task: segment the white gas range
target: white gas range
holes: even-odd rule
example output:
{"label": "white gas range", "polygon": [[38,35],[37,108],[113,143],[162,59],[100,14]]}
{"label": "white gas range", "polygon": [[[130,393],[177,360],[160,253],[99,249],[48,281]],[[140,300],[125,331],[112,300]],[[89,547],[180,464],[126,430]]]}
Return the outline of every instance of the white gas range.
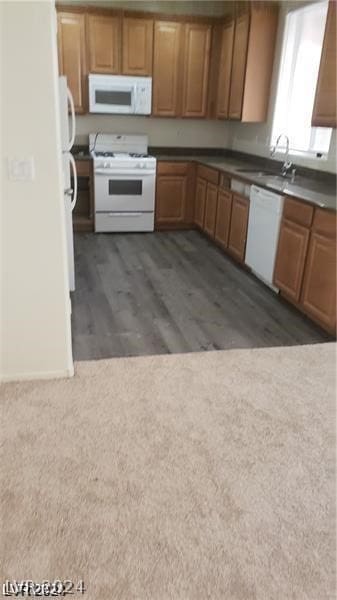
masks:
{"label": "white gas range", "polygon": [[89,135],[89,146],[94,164],[95,222],[95,232],[116,232],[153,231],[154,225],[155,189],[156,171],[156,158],[147,155],[148,139],[146,135],[130,135],[102,134],[98,133]]}

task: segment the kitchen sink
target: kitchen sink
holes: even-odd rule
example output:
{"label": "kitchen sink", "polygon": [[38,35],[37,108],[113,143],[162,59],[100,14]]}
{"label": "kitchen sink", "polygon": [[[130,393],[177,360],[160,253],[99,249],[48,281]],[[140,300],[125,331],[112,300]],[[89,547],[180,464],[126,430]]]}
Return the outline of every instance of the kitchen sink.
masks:
{"label": "kitchen sink", "polygon": [[269,176],[273,175],[272,173],[268,171],[264,171],[255,169],[251,169],[241,168],[240,169],[236,169],[236,170],[238,173],[249,174],[256,176]]}
{"label": "kitchen sink", "polygon": [[276,174],[269,171],[265,171],[254,169],[246,169],[240,168],[242,169],[236,169],[237,173],[247,174],[248,175],[249,174],[255,177],[262,178],[267,178],[276,182],[282,183],[289,182],[290,180],[289,176],[285,177],[281,175]]}

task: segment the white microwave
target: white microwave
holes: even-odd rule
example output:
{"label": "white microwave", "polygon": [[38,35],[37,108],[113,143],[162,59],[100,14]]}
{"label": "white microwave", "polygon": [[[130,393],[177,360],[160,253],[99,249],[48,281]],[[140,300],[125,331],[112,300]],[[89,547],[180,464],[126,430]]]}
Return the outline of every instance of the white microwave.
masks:
{"label": "white microwave", "polygon": [[129,114],[148,115],[151,113],[152,77],[136,77],[105,75],[89,74],[89,113]]}

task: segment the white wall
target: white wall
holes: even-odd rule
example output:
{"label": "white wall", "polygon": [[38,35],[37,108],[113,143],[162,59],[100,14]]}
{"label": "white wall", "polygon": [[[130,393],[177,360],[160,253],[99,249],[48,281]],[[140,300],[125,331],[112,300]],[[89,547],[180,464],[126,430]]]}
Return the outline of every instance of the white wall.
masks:
{"label": "white wall", "polygon": [[217,147],[222,148],[228,145],[228,125],[222,121],[157,118],[123,116],[93,115],[77,116],[77,130],[76,143],[81,144],[88,144],[88,134],[97,132],[112,133],[132,133],[147,134],[149,137],[149,145],[156,146],[201,147]]}
{"label": "white wall", "polygon": [[[50,1],[42,2],[0,2],[1,32],[1,93],[2,97],[1,124],[2,135],[1,156],[2,173],[1,184],[1,298],[2,302],[1,325],[2,329],[1,376],[5,380],[38,377],[64,376],[73,374],[71,340],[69,294],[67,288],[67,272],[62,173],[61,166],[57,78],[56,31],[54,4]],[[7,172],[7,158],[33,156],[35,163],[35,177],[33,181],[20,182],[9,180]]]}
{"label": "white wall", "polygon": [[[282,47],[283,35],[287,11],[310,2],[282,2],[281,7],[277,39],[271,90],[268,119],[266,123],[260,124],[253,124],[228,122],[228,147],[235,150],[266,157],[269,157],[269,151],[273,117]],[[312,158],[307,158],[296,156],[291,157],[294,163],[300,165],[319,170],[331,172],[336,172],[336,130],[334,130],[332,137],[329,153],[327,160]],[[276,160],[282,160],[282,155],[277,155]]]}

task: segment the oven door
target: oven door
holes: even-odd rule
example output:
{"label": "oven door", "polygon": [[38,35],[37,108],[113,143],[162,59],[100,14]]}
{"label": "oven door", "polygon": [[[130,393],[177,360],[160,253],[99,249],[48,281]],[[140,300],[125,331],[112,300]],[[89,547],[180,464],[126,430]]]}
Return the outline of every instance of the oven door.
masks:
{"label": "oven door", "polygon": [[119,172],[110,172],[105,169],[96,169],[95,174],[94,182],[95,188],[95,208],[96,212],[139,212],[154,211],[155,187],[155,172],[143,172],[135,171],[127,173]]}
{"label": "oven door", "polygon": [[136,96],[136,87],[132,84],[106,83],[94,81],[90,81],[89,98],[89,109],[91,113],[135,114]]}

